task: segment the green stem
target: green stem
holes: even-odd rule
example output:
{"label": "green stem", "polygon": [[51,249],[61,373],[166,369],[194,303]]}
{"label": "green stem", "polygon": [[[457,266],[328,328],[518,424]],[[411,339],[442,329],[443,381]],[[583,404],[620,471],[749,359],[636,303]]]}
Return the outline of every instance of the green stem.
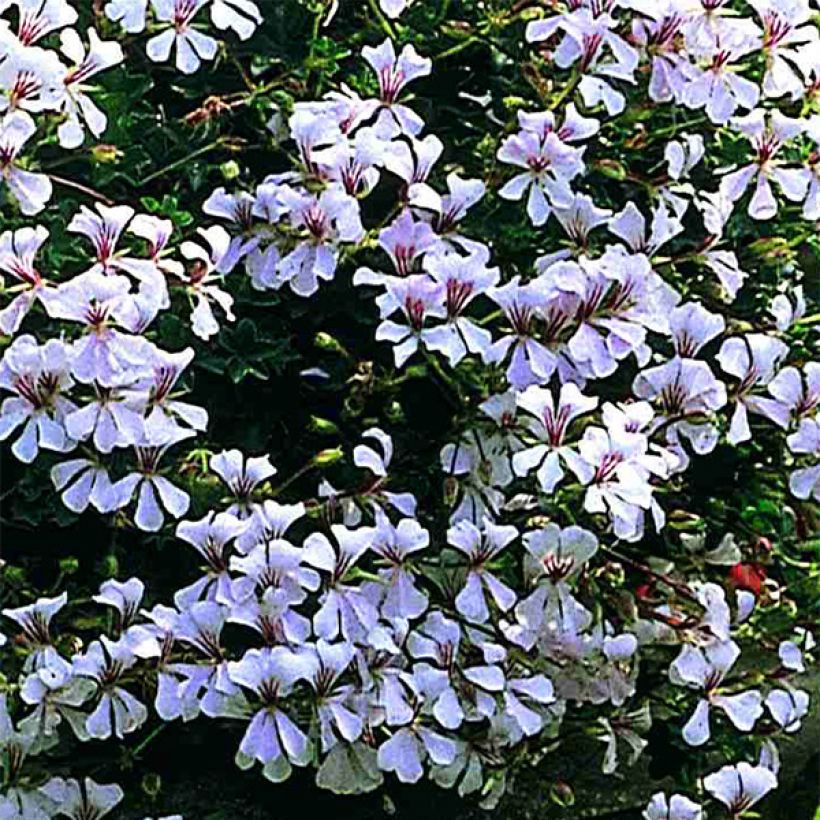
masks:
{"label": "green stem", "polygon": [[368,4],[374,15],[378,21],[385,34],[393,40],[397,40],[397,35],[393,27],[379,7],[377,0],[368,0]]}

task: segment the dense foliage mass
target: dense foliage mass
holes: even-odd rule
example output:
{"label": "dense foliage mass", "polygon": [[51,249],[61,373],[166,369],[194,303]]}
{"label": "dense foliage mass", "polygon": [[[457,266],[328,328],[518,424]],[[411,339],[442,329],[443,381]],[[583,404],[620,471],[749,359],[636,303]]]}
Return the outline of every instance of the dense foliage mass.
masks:
{"label": "dense foliage mass", "polygon": [[[236,739],[236,764],[276,783],[307,766],[321,788],[348,795],[424,778],[495,808],[523,763],[571,752],[579,734],[599,739],[603,773],[626,772],[644,751],[673,757],[676,789],[645,795],[647,820],[745,816],[778,785],[779,750],[810,710],[800,679],[812,659],[820,596],[816,502],[820,501],[820,363],[816,359],[820,190],[820,13],[814,0],[604,0],[380,3],[225,0],[0,0],[1,390],[0,437],[4,442],[0,751],[0,818],[100,817],[127,806],[116,760],[132,768],[158,733],[183,722]],[[570,801],[572,784],[559,784],[554,801]]]}

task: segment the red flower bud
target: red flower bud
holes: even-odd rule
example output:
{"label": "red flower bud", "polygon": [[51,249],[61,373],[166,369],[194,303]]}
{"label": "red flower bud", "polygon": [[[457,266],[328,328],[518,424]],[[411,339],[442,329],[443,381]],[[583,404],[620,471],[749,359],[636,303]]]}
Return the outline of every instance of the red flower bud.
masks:
{"label": "red flower bud", "polygon": [[731,567],[728,577],[729,583],[736,589],[741,589],[749,591],[757,596],[761,593],[762,584],[766,577],[766,573],[764,568],[758,564],[749,564],[739,563]]}

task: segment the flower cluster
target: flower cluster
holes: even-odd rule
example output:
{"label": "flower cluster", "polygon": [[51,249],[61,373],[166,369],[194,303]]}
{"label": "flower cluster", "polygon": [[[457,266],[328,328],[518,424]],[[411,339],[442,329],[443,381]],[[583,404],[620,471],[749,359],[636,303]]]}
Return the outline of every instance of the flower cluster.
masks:
{"label": "flower cluster", "polygon": [[[796,731],[808,713],[808,694],[796,680],[813,658],[814,637],[803,628],[776,642],[777,654],[744,671],[741,653],[762,608],[783,592],[774,581],[743,581],[744,550],[731,534],[707,551],[716,528],[683,510],[693,465],[772,442],[777,456],[765,460],[794,508],[820,499],[820,362],[811,360],[804,290],[781,288],[765,317],[734,309],[755,277],[740,261],[743,230],[782,215],[811,222],[820,216],[817,29],[808,0],[749,0],[745,14],[723,0],[575,0],[526,15],[525,39],[556,76],[556,91],[532,106],[515,100],[505,131],[492,135],[486,179],[443,160],[446,147],[417,112],[409,90],[433,72],[433,60],[389,39],[362,49],[374,97],[342,84],[319,99],[295,102],[277,146],[291,162],[245,190],[214,189],[201,209],[215,224],[180,242],[174,223],[123,204],[81,205],[66,227],[73,251],[58,271],[46,263],[50,231],[40,223],[0,233],[0,269],[3,275],[0,437],[23,464],[43,460],[66,508],[116,516],[115,526],[156,533],[174,521],[176,540],[193,549],[203,571],[159,603],[141,578],[104,581],[92,599],[112,613],[107,630],[92,634],[59,593],[1,610],[17,640],[0,639],[14,695],[0,695],[0,818],[102,817],[124,798],[120,787],[38,774],[36,759],[71,734],[78,743],[121,739],[151,721],[233,720],[244,723],[235,763],[280,783],[297,767],[314,767],[318,785],[343,794],[373,790],[392,772],[402,783],[430,779],[495,806],[517,759],[569,734],[567,716],[590,710],[607,775],[641,755],[652,713],[637,680],[659,658],[684,743],[695,748],[740,731],[749,754],[706,775],[686,794],[654,794],[643,816],[700,819],[709,797],[739,818],[778,784],[778,738]],[[351,452],[355,478],[340,490],[324,479],[313,497],[284,502],[270,455],[217,448],[203,459],[201,492],[193,500],[180,473],[182,441],[207,441],[208,412],[182,397],[196,349],[164,350],[158,316],[188,313],[197,351],[207,346],[242,303],[236,295],[278,290],[280,300],[309,299],[344,275],[368,307],[375,351],[407,376],[413,365],[435,378],[457,410],[438,459],[444,502],[429,510],[418,493],[393,490],[401,467],[388,432],[369,426]],[[74,29],[78,14],[65,0],[0,2],[15,24],[0,25],[0,172],[23,217],[40,213],[52,195],[51,181],[21,151],[54,118],[61,148],[75,149],[107,128],[87,80],[124,60],[119,44]],[[218,42],[198,28],[202,17],[246,40],[262,20],[251,0],[109,0],[103,14],[130,34],[148,33],[147,55],[190,74],[217,55]],[[659,162],[647,175],[597,155],[633,101],[704,112],[654,139]],[[470,229],[472,217],[488,206],[502,209],[533,242],[510,263],[504,244]],[[384,0],[380,8],[392,20],[409,4]],[[731,590],[715,570],[730,565]]]}

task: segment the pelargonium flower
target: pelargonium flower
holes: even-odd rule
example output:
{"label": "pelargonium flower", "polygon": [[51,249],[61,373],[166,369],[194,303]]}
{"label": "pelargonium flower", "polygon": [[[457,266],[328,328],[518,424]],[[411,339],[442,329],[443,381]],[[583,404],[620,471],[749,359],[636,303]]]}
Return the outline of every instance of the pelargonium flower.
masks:
{"label": "pelargonium flower", "polygon": [[124,61],[122,47],[116,41],[101,41],[94,28],[88,28],[88,49],[84,46],[78,33],[73,29],[65,29],[60,34],[61,52],[72,62],[64,78],[64,95],[61,102],[61,109],[67,119],[58,127],[58,136],[61,146],[68,149],[79,147],[83,141],[86,127],[96,139],[101,136],[107,126],[107,117],[95,104],[87,92],[89,88],[87,82],[91,77]]}
{"label": "pelargonium flower", "polygon": [[787,428],[792,420],[798,420],[814,412],[820,404],[820,362],[807,362],[802,371],[790,366],[780,370],[767,386],[768,393],[774,398],[770,399],[758,398],[755,403],[755,409],[783,428]]}
{"label": "pelargonium flower", "polygon": [[525,558],[525,566],[529,566],[537,577],[545,576],[552,584],[558,584],[578,574],[597,551],[598,541],[594,534],[589,531],[574,525],[564,528],[554,523],[550,523],[542,528],[524,533],[523,542],[528,554]]}
{"label": "pelargonium flower", "polygon": [[221,604],[230,604],[233,600],[231,577],[228,570],[231,552],[231,544],[246,528],[247,524],[228,512],[215,513],[211,511],[198,521],[181,521],[176,527],[176,536],[191,545],[206,561],[206,574],[190,585],[178,591],[175,596],[175,603],[180,606],[189,606],[195,601],[201,599],[214,600]]}
{"label": "pelargonium flower", "polygon": [[210,8],[211,21],[220,30],[232,30],[242,40],[247,40],[261,23],[263,19],[258,7],[252,0],[212,0]]}
{"label": "pelargonium flower", "polygon": [[227,511],[241,519],[249,518],[257,509],[252,498],[255,489],[263,482],[277,473],[276,468],[271,464],[269,456],[260,456],[254,457],[246,456],[239,450],[233,449],[213,455],[209,463],[210,469],[220,477],[227,486],[233,497],[233,502]]}
{"label": "pelargonium flower", "polygon": [[530,130],[522,130],[516,134],[506,137],[498,151],[498,160],[525,170],[511,179],[500,190],[498,195],[505,199],[520,200],[528,191],[527,204],[527,214],[535,226],[543,225],[547,221],[553,205],[560,207],[569,207],[574,199],[569,183],[585,169],[582,159],[583,150],[566,144],[555,131],[549,131],[543,136]]}
{"label": "pelargonium flower", "polygon": [[703,820],[703,810],[701,806],[685,796],[680,794],[674,794],[668,798],[664,793],[660,792],[653,796],[643,813],[644,820]]}
{"label": "pelargonium flower", "polygon": [[387,287],[392,303],[396,306],[395,311],[400,311],[404,320],[404,324],[385,318],[378,327],[375,335],[376,341],[392,341],[394,358],[397,367],[403,366],[413,353],[417,351],[420,344],[429,347],[430,339],[440,340],[435,333],[436,329],[428,324],[431,319],[441,319],[446,316],[445,297],[445,287],[422,273],[388,282]]}
{"label": "pelargonium flower", "polygon": [[222,226],[213,226],[207,229],[199,228],[198,232],[208,245],[208,249],[197,243],[190,241],[183,242],[180,247],[180,252],[190,263],[185,273],[180,275],[186,285],[187,291],[196,302],[191,315],[192,330],[200,338],[206,340],[218,332],[219,326],[211,306],[212,302],[219,306],[228,321],[234,321],[234,316],[232,311],[233,297],[219,286],[230,247],[230,237]]}
{"label": "pelargonium flower", "polygon": [[425,256],[424,267],[434,280],[444,288],[446,317],[446,322],[432,329],[425,337],[425,344],[429,349],[440,352],[446,356],[451,366],[455,366],[469,353],[481,355],[488,349],[492,341],[491,333],[463,314],[474,299],[497,285],[500,276],[498,268],[489,268],[485,265],[489,260],[489,251],[482,248],[465,257],[455,253]]}
{"label": "pelargonium flower", "polygon": [[146,51],[149,58],[155,62],[164,62],[169,59],[172,49],[176,48],[175,64],[178,70],[186,74],[191,74],[198,70],[203,60],[212,60],[216,55],[219,46],[216,40],[194,28],[193,21],[199,10],[208,4],[208,0],[150,0],[156,17],[159,22],[168,24],[168,28],[153,37],[147,42]]}
{"label": "pelargonium flower", "polygon": [[641,371],[633,381],[633,392],[636,397],[653,403],[656,409],[656,427],[663,428],[667,444],[677,450],[681,446],[681,435],[690,442],[696,453],[703,454],[713,451],[720,436],[712,419],[716,412],[726,405],[727,397],[725,385],[717,379],[706,362],[676,356],[664,364]]}
{"label": "pelargonium flower", "polygon": [[808,715],[810,699],[809,693],[804,690],[798,689],[785,688],[772,690],[766,697],[765,704],[775,722],[787,733],[797,732],[801,727],[803,718]]}
{"label": "pelargonium flower", "polygon": [[398,102],[399,95],[407,84],[419,78],[430,74],[432,66],[431,60],[421,57],[411,44],[405,45],[398,57],[392,42],[388,37],[379,47],[365,46],[362,50],[362,57],[374,70],[378,78],[382,110],[393,119],[403,132],[412,136],[420,132],[424,124],[420,117],[408,107]]}
{"label": "pelargonium flower", "polygon": [[552,391],[533,385],[517,396],[516,401],[519,407],[528,413],[524,423],[538,442],[513,454],[512,461],[513,469],[518,476],[526,475],[536,468],[539,484],[545,493],[552,493],[565,475],[561,465],[562,461],[573,470],[578,457],[571,445],[566,443],[566,437],[570,426],[575,419],[595,409],[599,403],[597,397],[584,396],[575,384],[569,383],[562,385],[556,406]]}
{"label": "pelargonium flower", "polygon": [[20,8],[20,14],[18,20],[17,37],[24,46],[30,46],[52,33],[60,29],[74,24],[78,18],[77,12],[67,0],[44,0],[44,2],[35,2],[31,0],[18,0],[17,4]]}
{"label": "pelargonium flower", "polygon": [[124,735],[135,731],[146,721],[148,714],[146,707],[135,697],[118,683],[124,674],[138,660],[125,641],[113,642],[103,634],[100,639],[91,643],[85,653],[75,656],[72,662],[74,675],[94,681],[98,685],[99,698],[92,713],[86,718],[85,729],[92,738],[104,740],[113,736],[122,739]]}
{"label": "pelargonium flower", "polygon": [[358,587],[346,582],[349,572],[373,542],[374,534],[373,528],[363,527],[354,530],[334,523],[331,527],[332,541],[322,533],[314,533],[307,538],[304,544],[304,559],[306,563],[327,574],[327,587],[320,600],[320,608],[313,617],[314,630],[318,637],[331,641],[340,635],[347,640],[366,645],[368,636],[378,622],[378,610]]}
{"label": "pelargonium flower", "polygon": [[653,498],[652,477],[666,478],[669,472],[669,462],[664,453],[650,449],[646,436],[639,432],[593,427],[587,428],[578,445],[580,459],[585,465],[586,473],[582,481],[587,487],[584,503],[585,510],[592,513],[608,513],[615,533],[620,538],[630,541],[638,540],[644,532],[644,512],[650,512],[657,528],[662,527],[665,520],[664,512]]}
{"label": "pelargonium flower", "polygon": [[751,439],[751,431],[748,420],[748,411],[757,409],[757,397],[751,393],[755,388],[767,385],[774,376],[779,363],[788,353],[788,346],[780,340],[764,334],[754,333],[739,337],[732,337],[724,341],[716,357],[722,369],[739,380],[732,397],[735,406],[727,439],[734,445]]}
{"label": "pelargonium flower", "polygon": [[458,522],[447,531],[447,542],[468,558],[468,572],[464,588],[458,594],[455,601],[457,610],[471,622],[484,623],[490,616],[485,594],[490,595],[497,607],[504,613],[516,602],[516,593],[495,576],[486,566],[519,535],[515,526],[496,525],[490,519],[484,518],[481,529],[470,521],[464,520]]}
{"label": "pelargonium flower", "polygon": [[721,685],[740,654],[740,650],[733,641],[713,642],[702,649],[688,645],[684,646],[670,668],[670,680],[679,685],[685,685],[702,691],[703,695],[683,729],[684,740],[690,745],[697,746],[704,744],[710,737],[709,715],[712,705],[725,713],[734,726],[742,731],[751,731],[756,721],[763,713],[763,699],[759,691],[751,690],[729,695],[721,694]]}
{"label": "pelargonium flower", "polygon": [[117,492],[106,468],[94,461],[84,458],[78,458],[59,463],[52,468],[50,475],[56,490],[61,491],[61,499],[67,508],[76,513],[83,513],[90,504],[101,513],[112,512],[124,503]]}
{"label": "pelargonium flower", "polygon": [[558,366],[555,354],[535,338],[538,310],[546,304],[545,292],[535,283],[521,284],[519,276],[515,276],[507,284],[488,289],[488,295],[503,311],[511,327],[511,332],[504,335],[484,352],[484,363],[499,363],[510,357],[506,372],[508,380],[514,388],[521,390],[533,384],[542,384],[548,381]]}
{"label": "pelargonium flower", "polygon": [[0,270],[7,274],[24,287],[0,313],[0,332],[11,337],[18,331],[23,320],[36,301],[46,304],[50,291],[38,268],[35,260],[39,250],[49,236],[48,230],[41,225],[34,228],[25,227],[12,231],[4,231],[0,237]]}
{"label": "pelargonium flower", "polygon": [[32,651],[26,662],[26,668],[37,668],[48,665],[50,657],[56,654],[50,632],[50,623],[54,616],[66,605],[68,598],[65,592],[53,598],[39,598],[32,604],[16,608],[8,608],[1,610],[4,616],[14,621],[21,627],[24,641]]}
{"label": "pelargonium flower", "polygon": [[688,107],[695,109],[704,108],[709,119],[716,125],[725,125],[739,108],[750,109],[754,108],[760,98],[760,91],[756,83],[739,75],[735,70],[735,64],[757,47],[757,43],[751,37],[733,37],[729,42],[715,42],[704,52],[703,56],[707,62],[703,68],[698,67],[693,78],[687,84],[683,90],[682,102]]}
{"label": "pelargonium flower", "polygon": [[291,190],[285,197],[289,210],[288,218],[295,229],[305,236],[293,250],[281,259],[277,271],[280,283],[288,283],[295,294],[304,297],[312,296],[318,289],[320,280],[331,281],[335,274],[338,257],[337,244],[358,242],[364,234],[357,200],[338,186],[325,188],[318,196]]}
{"label": "pelargonium flower", "polygon": [[30,463],[37,457],[40,447],[62,453],[73,449],[75,442],[65,430],[65,419],[77,406],[63,394],[70,390],[74,383],[70,375],[73,363],[71,351],[62,341],[51,339],[41,346],[29,335],[17,337],[5,352],[0,367],[0,387],[14,395],[4,399],[0,409],[0,440],[5,440],[22,425],[22,432],[11,448],[14,455],[23,462]]}
{"label": "pelargonium flower", "polygon": [[178,488],[166,478],[158,473],[159,463],[163,455],[168,448],[193,435],[193,431],[180,431],[173,439],[159,446],[146,441],[139,442],[133,447],[138,468],[115,483],[114,490],[120,505],[124,506],[137,494],[137,503],[134,520],[138,528],[145,531],[154,532],[160,530],[165,521],[164,511],[176,518],[181,518],[188,510],[190,503],[190,495]]}
{"label": "pelargonium flower", "polygon": [[282,701],[291,691],[297,680],[307,678],[310,668],[301,656],[289,649],[280,646],[267,649],[247,651],[240,661],[228,663],[229,675],[234,683],[254,693],[259,702],[242,739],[236,757],[237,766],[246,770],[256,761],[263,763],[265,776],[274,782],[280,782],[290,776],[292,764],[303,766],[309,762],[310,746],[308,738],[282,707]]}
{"label": "pelargonium flower", "polygon": [[378,444],[381,452],[369,444],[360,444],[355,447],[353,452],[354,464],[359,467],[370,470],[376,478],[375,484],[367,489],[366,494],[368,499],[382,500],[406,516],[413,517],[416,512],[416,500],[412,493],[403,492],[399,493],[387,491],[381,487],[388,475],[388,471],[393,457],[393,442],[391,437],[379,428],[369,428],[362,433],[362,439],[368,440]]}
{"label": "pelargonium flower", "polygon": [[305,677],[314,690],[316,697],[316,708],[319,722],[322,751],[328,751],[340,742],[352,743],[360,737],[364,728],[364,720],[356,711],[352,695],[355,688],[350,684],[342,684],[340,679],[353,662],[355,650],[351,644],[344,642],[331,644],[321,639],[309,646],[300,655],[300,660],[307,662],[309,669]]}
{"label": "pelargonium flower", "polygon": [[791,201],[800,202],[805,199],[811,175],[805,168],[784,168],[777,156],[784,146],[803,131],[803,123],[799,120],[788,117],[777,111],[772,112],[767,122],[766,112],[762,109],[756,109],[744,117],[734,119],[731,124],[750,141],[756,153],[755,162],[725,176],[720,182],[720,193],[733,203],[738,201],[752,182],[756,180],[755,191],[749,203],[748,212],[751,217],[760,220],[770,219],[777,214],[777,204],[769,181],[775,181],[783,195]]}
{"label": "pelargonium flower", "polygon": [[809,53],[819,45],[817,27],[811,24],[812,11],[807,0],[749,0],[749,4],[755,9],[763,25],[762,49],[766,57],[766,69],[762,86],[764,95],[772,99],[788,95],[794,100],[799,99],[804,93],[803,75],[808,74]]}
{"label": "pelargonium flower", "polygon": [[399,780],[404,783],[413,783],[418,781],[424,773],[423,762],[428,758],[434,765],[447,766],[455,760],[457,750],[455,742],[420,722],[399,728],[391,738],[380,745],[378,751],[378,764],[380,769],[386,772],[394,772]]}
{"label": "pelargonium flower", "polygon": [[52,184],[47,175],[24,170],[16,164],[16,160],[25,143],[29,141],[36,131],[36,125],[30,116],[22,111],[16,111],[0,120],[0,175],[18,204],[23,214],[32,215],[42,211],[52,194]]}
{"label": "pelargonium flower", "polygon": [[123,790],[116,784],[102,785],[87,777],[81,783],[74,779],[66,780],[55,776],[39,789],[56,804],[55,811],[57,815],[67,817],[73,820],[99,819],[109,814],[124,798]]}
{"label": "pelargonium flower", "polygon": [[816,418],[802,418],[796,431],[786,439],[791,452],[797,455],[807,455],[812,457],[809,466],[794,470],[790,476],[789,485],[791,491],[797,498],[804,499],[813,498],[820,501],[820,421]]}
{"label": "pelargonium flower", "polygon": [[730,813],[736,817],[743,815],[778,785],[777,777],[771,770],[763,766],[753,766],[744,761],[734,765],[727,765],[703,778],[704,788],[716,799],[725,805]]}

